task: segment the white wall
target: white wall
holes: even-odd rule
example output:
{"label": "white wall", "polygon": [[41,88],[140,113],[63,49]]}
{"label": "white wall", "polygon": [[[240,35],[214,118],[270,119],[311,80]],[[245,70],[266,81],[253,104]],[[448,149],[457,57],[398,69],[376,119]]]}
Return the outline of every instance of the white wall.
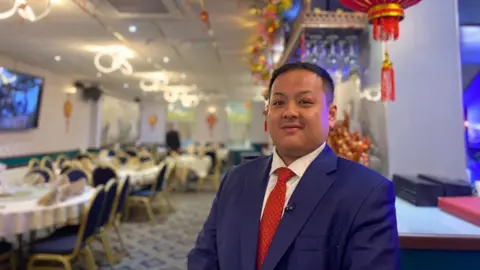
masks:
{"label": "white wall", "polygon": [[71,100],[73,104],[73,108],[70,123],[70,130],[68,134],[66,131],[66,122],[64,116],[63,108],[66,98],[65,89],[73,85],[73,79],[62,77],[45,70],[22,63],[13,60],[5,57],[0,57],[0,65],[34,75],[40,76],[45,78],[45,82],[40,110],[39,126],[37,129],[26,131],[0,133],[0,157],[6,157],[47,152],[52,152],[77,149],[84,149],[89,147],[91,113],[93,104],[82,101],[79,94],[73,95]]}
{"label": "white wall", "polygon": [[[153,102],[142,102],[141,106],[140,127],[140,136],[139,143],[149,143],[164,144],[167,124],[166,122],[167,112],[167,108],[166,104],[162,101],[157,101]],[[157,124],[152,128],[149,123],[149,117],[154,113],[157,117]]]}
{"label": "white wall", "polygon": [[251,120],[249,124],[249,138],[248,138],[251,143],[269,143],[269,133],[264,131],[264,126],[265,118],[264,114],[265,106],[265,101],[259,102],[251,102]]}
{"label": "white wall", "polygon": [[[225,109],[226,103],[221,101],[217,101],[215,102],[201,102],[195,109],[195,120],[194,124],[195,126],[192,138],[193,142],[207,143],[208,142],[228,142],[229,138],[228,125],[228,121],[227,114]],[[216,108],[215,116],[217,117],[217,121],[211,133],[207,124],[206,119],[209,114],[208,109],[210,107]]]}
{"label": "white wall", "polygon": [[397,101],[387,104],[386,110],[388,143],[389,169],[391,173],[415,174],[421,172],[455,178],[466,178],[466,164],[464,138],[462,95],[462,78],[461,74],[458,12],[457,1],[423,1],[417,5],[407,10],[406,19],[401,22],[401,32],[399,41],[389,43],[389,50],[395,70]]}

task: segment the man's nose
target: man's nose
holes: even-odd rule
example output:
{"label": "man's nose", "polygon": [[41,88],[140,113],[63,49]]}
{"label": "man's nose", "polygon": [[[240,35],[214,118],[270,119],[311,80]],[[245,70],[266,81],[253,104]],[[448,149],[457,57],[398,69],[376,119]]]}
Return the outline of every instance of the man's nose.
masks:
{"label": "man's nose", "polygon": [[298,117],[298,107],[297,107],[295,102],[288,102],[285,107],[285,112],[284,110],[283,118],[294,118]]}

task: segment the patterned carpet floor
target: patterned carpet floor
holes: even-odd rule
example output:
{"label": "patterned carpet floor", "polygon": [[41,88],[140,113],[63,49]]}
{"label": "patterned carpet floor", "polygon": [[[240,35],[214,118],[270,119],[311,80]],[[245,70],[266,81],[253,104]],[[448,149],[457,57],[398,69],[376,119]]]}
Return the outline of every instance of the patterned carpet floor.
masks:
{"label": "patterned carpet floor", "polygon": [[[172,199],[175,211],[165,216],[157,216],[159,221],[155,224],[150,223],[145,216],[137,212],[137,217],[132,221],[122,223],[121,232],[128,251],[128,257],[124,257],[113,267],[108,265],[100,243],[95,242],[92,246],[97,264],[101,270],[107,269],[124,270],[144,270],[148,269],[163,270],[182,270],[186,269],[186,256],[192,247],[201,228],[209,212],[214,195],[213,193],[188,193],[184,194],[176,194]],[[112,246],[116,254],[121,254],[121,248],[115,234],[110,234],[110,238]],[[82,269],[81,264],[77,264],[75,269]]]}

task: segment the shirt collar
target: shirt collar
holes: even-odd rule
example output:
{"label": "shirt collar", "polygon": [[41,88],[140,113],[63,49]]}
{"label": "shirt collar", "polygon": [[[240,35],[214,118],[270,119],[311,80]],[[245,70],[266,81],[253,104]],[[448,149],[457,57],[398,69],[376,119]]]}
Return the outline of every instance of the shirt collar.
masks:
{"label": "shirt collar", "polygon": [[[325,141],[320,147],[306,155],[295,160],[288,168],[292,170],[297,176],[301,178],[313,160],[322,152],[326,145]],[[279,156],[275,148],[273,154],[272,163],[270,173],[270,177],[279,167],[287,167],[283,161]]]}

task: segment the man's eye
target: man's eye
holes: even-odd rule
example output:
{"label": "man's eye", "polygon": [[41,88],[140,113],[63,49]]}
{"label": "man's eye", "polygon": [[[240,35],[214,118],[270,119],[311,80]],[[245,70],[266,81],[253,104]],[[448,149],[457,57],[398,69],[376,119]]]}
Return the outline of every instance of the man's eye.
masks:
{"label": "man's eye", "polygon": [[276,106],[282,105],[285,103],[282,101],[274,101],[272,104]]}
{"label": "man's eye", "polygon": [[303,104],[313,104],[313,102],[309,100],[302,100],[298,103]]}

